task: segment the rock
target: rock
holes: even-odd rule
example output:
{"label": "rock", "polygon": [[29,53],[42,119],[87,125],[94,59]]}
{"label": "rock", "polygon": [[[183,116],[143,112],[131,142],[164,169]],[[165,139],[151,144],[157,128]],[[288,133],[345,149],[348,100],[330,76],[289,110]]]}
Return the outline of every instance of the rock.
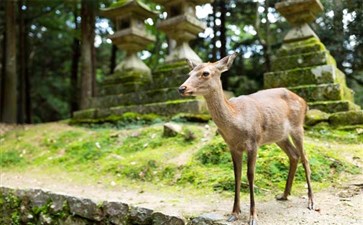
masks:
{"label": "rock", "polygon": [[228,225],[232,223],[230,223],[225,221],[225,220],[224,216],[218,214],[212,213],[207,213],[202,215],[198,217],[197,217],[192,220],[191,225]]}
{"label": "rock", "polygon": [[156,212],[152,214],[153,220],[153,225],[184,225],[185,223],[183,219],[173,216],[171,216],[165,215],[159,212]]}
{"label": "rock", "polygon": [[330,115],[329,114],[316,109],[312,109],[307,112],[305,119],[305,124],[309,126],[312,126],[317,124],[321,122],[327,122],[329,118]]}
{"label": "rock", "polygon": [[113,224],[122,225],[126,225],[128,224],[129,212],[129,207],[127,204],[115,202],[104,202],[103,204],[104,212],[109,219],[109,221],[113,223]]}
{"label": "rock", "polygon": [[182,132],[182,127],[180,125],[173,123],[166,123],[165,125],[164,123],[164,127],[163,136],[166,137],[173,137],[177,135]]}
{"label": "rock", "polygon": [[332,114],[329,118],[329,122],[333,125],[335,126],[350,125],[356,125],[363,124],[363,110],[355,110],[357,111],[340,112]]}
{"label": "rock", "polygon": [[146,225],[152,224],[152,216],[153,210],[148,209],[144,208],[136,207],[131,207],[129,221],[131,221],[131,224]]}
{"label": "rock", "polygon": [[88,223],[84,220],[83,220],[80,218],[75,217],[71,216],[68,216],[66,220],[62,221],[64,220],[59,220],[59,225],[87,225]]}
{"label": "rock", "polygon": [[69,204],[70,210],[71,213],[91,220],[100,221],[104,218],[103,213],[100,207],[95,203],[89,199],[80,199],[73,197],[68,197],[67,199]]}
{"label": "rock", "polygon": [[31,207],[41,207],[47,204],[50,198],[49,195],[41,190],[37,189],[33,189],[35,190],[31,190],[27,192],[30,201]]}
{"label": "rock", "polygon": [[62,211],[66,201],[66,196],[61,195],[52,193],[49,193],[49,196],[52,202],[51,201],[50,210],[51,212],[56,213]]}

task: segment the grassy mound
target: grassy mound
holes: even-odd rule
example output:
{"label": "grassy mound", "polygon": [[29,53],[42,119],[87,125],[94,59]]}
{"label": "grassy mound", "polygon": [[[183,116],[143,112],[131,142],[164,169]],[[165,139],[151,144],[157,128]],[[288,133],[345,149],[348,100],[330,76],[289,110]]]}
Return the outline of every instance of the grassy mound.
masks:
{"label": "grassy mound", "polygon": [[[157,186],[170,187],[177,186],[212,192],[232,193],[234,188],[234,179],[232,165],[227,146],[219,135],[215,135],[215,125],[181,123],[185,135],[179,135],[175,137],[163,137],[163,127],[161,122],[156,124],[120,127],[110,126],[73,126],[60,122],[32,126],[13,130],[0,135],[0,168],[6,170],[20,170],[37,169],[54,173],[62,171],[81,177],[88,177],[95,181],[104,179],[111,180],[118,183],[147,182]],[[315,189],[326,187],[344,180],[346,174],[356,174],[360,172],[360,168],[354,164],[354,159],[363,159],[361,149],[363,141],[363,136],[357,132],[329,130],[322,128],[306,132],[305,148],[308,155],[312,171],[312,178]],[[267,192],[279,192],[283,190],[288,172],[288,160],[285,154],[275,145],[266,145],[259,149],[256,171],[256,192],[261,195]],[[305,192],[305,177],[303,167],[299,165],[294,185],[296,192]],[[244,157],[243,166],[242,192],[248,192],[246,177],[246,161]],[[188,138],[192,132],[194,138]]]}

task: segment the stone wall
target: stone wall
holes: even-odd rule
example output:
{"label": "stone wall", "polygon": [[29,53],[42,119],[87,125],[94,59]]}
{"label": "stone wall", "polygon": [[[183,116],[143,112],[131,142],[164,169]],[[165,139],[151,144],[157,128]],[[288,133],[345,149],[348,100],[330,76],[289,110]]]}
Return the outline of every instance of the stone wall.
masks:
{"label": "stone wall", "polygon": [[223,222],[224,218],[219,216],[210,215],[193,218],[182,218],[174,216],[166,215],[160,212],[156,212],[150,209],[132,206],[121,202],[113,202],[105,201],[98,204],[90,199],[81,198],[44,191],[37,189],[29,189],[23,190],[0,187],[0,225],[26,224],[49,225],[187,225],[221,225],[229,223]]}

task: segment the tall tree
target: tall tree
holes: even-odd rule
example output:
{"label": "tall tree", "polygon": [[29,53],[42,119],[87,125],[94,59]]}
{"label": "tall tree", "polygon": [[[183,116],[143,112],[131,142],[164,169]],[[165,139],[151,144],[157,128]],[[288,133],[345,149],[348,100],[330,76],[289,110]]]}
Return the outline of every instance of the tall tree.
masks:
{"label": "tall tree", "polygon": [[17,123],[17,84],[16,61],[16,4],[16,0],[12,1],[5,1],[5,39],[6,43],[5,58],[5,63],[4,86],[4,91],[2,112],[2,116],[1,120],[6,123]]}
{"label": "tall tree", "polygon": [[81,5],[81,19],[82,17],[81,26],[81,51],[82,71],[81,82],[80,105],[81,109],[87,108],[90,99],[94,94],[95,71],[94,68],[94,41],[95,17],[95,13],[97,5],[96,0],[82,0]]}
{"label": "tall tree", "polygon": [[[78,90],[78,70],[80,55],[80,42],[78,36],[79,35],[74,35],[73,39],[72,50],[72,54],[71,75],[71,85],[70,106],[70,112],[71,114],[75,111],[79,109],[79,100],[78,96],[79,94],[77,90]],[[79,27],[77,19],[78,17],[78,10],[77,3],[74,3],[73,7],[73,12],[75,28],[76,34],[78,31]]]}
{"label": "tall tree", "polygon": [[25,16],[25,10],[23,10],[27,8],[27,2],[24,0],[18,0],[19,26],[19,49],[22,49],[18,53],[19,61],[18,66],[19,64],[19,82],[18,80],[19,86],[18,97],[19,101],[18,108],[18,123],[31,123],[31,109],[30,86],[30,81],[28,67],[28,28],[29,26],[28,21]]}

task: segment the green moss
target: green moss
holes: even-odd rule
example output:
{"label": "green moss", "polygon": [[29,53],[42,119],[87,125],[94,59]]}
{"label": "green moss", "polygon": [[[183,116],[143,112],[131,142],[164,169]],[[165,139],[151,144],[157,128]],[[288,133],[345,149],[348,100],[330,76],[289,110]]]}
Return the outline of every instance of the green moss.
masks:
{"label": "green moss", "polygon": [[361,109],[360,111],[356,111],[340,112],[332,114],[329,118],[329,122],[333,125],[335,126],[354,125],[363,125],[363,112]]}

